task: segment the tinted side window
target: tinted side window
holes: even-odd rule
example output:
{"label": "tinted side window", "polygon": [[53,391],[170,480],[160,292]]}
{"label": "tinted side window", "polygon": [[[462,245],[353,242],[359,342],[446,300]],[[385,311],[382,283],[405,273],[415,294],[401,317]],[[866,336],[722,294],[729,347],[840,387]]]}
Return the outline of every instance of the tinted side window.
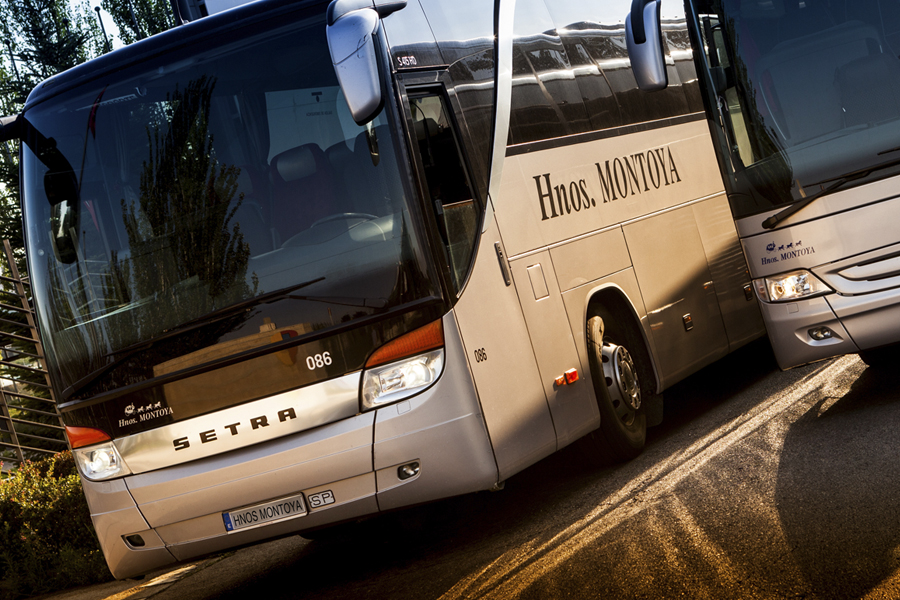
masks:
{"label": "tinted side window", "polygon": [[571,62],[576,65],[577,78],[594,129],[601,129],[650,121],[703,110],[702,102],[692,61],[691,50],[683,8],[674,4],[663,3],[663,33],[668,61],[669,88],[660,92],[648,93],[639,90],[632,72],[625,39],[624,19],[630,10],[631,2],[624,0],[588,3],[578,0],[546,0],[546,6],[565,45]]}
{"label": "tinted side window", "polygon": [[509,143],[517,144],[563,136],[591,130],[591,123],[584,106],[574,70],[570,63],[564,46],[558,35],[543,0],[522,0],[516,4],[513,50],[513,80]]}
{"label": "tinted side window", "polygon": [[468,135],[464,137],[468,142],[473,183],[477,190],[480,198],[486,198],[491,154],[491,140],[494,110],[494,54],[492,49],[470,55],[452,64],[448,69],[453,84],[448,91],[455,95]]}

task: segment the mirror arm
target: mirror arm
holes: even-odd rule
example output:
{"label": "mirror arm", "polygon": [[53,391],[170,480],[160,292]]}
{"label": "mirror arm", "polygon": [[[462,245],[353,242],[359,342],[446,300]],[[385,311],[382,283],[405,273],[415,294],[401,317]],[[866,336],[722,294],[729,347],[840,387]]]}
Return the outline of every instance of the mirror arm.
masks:
{"label": "mirror arm", "polygon": [[631,11],[626,18],[626,43],[633,72],[639,88],[645,91],[655,91],[665,89],[668,84],[668,78],[661,26],[660,0],[633,0]]}
{"label": "mirror arm", "polygon": [[4,141],[21,140],[21,128],[19,115],[9,115],[11,116],[0,117],[0,141],[6,142]]}
{"label": "mirror arm", "polygon": [[631,19],[634,41],[637,44],[642,44],[647,41],[645,33],[644,12],[645,5],[658,0],[633,0],[631,8]]}
{"label": "mirror arm", "polygon": [[384,18],[393,13],[404,8],[407,4],[409,0],[333,0],[329,5],[327,11],[327,25],[332,26],[339,18],[348,13],[353,11],[367,8],[375,10],[380,18]]}

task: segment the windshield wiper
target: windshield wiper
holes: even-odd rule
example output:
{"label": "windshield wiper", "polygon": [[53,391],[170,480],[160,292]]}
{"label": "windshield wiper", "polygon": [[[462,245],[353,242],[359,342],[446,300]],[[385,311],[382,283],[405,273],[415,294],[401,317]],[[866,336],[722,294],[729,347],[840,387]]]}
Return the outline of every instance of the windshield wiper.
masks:
{"label": "windshield wiper", "polygon": [[[851,182],[868,176],[874,172],[895,166],[900,165],[900,157],[893,160],[856,171],[846,175],[827,187],[809,196],[764,220],[761,226],[766,229],[772,229],[780,223],[804,208],[816,200],[833,192],[841,188]],[[879,153],[881,155],[895,151],[900,148],[896,148]]]}
{"label": "windshield wiper", "polygon": [[180,324],[176,327],[165,330],[160,335],[145,341],[133,344],[103,355],[103,358],[115,357],[111,362],[90,373],[62,391],[59,402],[66,400],[130,358],[136,353],[149,349],[161,341],[228,318],[256,306],[291,297],[291,293],[304,287],[323,281],[326,277],[320,277],[296,285],[260,295],[212,312],[200,317]]}

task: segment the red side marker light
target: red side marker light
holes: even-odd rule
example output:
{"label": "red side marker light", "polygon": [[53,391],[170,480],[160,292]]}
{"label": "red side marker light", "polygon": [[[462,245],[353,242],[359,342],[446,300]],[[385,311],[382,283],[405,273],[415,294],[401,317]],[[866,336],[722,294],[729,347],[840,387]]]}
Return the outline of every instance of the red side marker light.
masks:
{"label": "red side marker light", "polygon": [[87,446],[98,443],[111,440],[111,437],[105,432],[96,428],[81,427],[65,426],[65,432],[71,446],[74,449]]}
{"label": "red side marker light", "polygon": [[577,369],[573,369],[567,370],[564,375],[567,383],[570,384],[574,383],[578,381],[579,377]]}

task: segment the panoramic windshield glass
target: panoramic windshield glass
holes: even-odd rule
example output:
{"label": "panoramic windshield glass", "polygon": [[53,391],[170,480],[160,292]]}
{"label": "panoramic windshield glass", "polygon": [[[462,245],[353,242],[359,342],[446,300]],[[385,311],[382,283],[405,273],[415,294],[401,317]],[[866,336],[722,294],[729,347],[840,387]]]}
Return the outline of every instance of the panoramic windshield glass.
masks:
{"label": "panoramic windshield glass", "polygon": [[[766,211],[816,193],[833,181],[900,158],[900,6],[896,1],[874,0],[839,2],[824,0],[701,0],[694,5],[697,24],[707,52],[706,60],[721,116],[725,142],[734,168],[731,198],[735,217]],[[868,179],[896,174],[897,168],[873,171]]]}
{"label": "panoramic windshield glass", "polygon": [[[112,363],[119,350],[165,336],[212,313],[218,330],[203,343],[219,343],[242,326],[243,315],[221,322],[220,315],[278,299],[278,290],[289,290],[293,311],[279,326],[291,323],[293,336],[365,317],[436,292],[412,224],[390,111],[385,110],[367,127],[355,125],[338,86],[327,49],[323,16],[288,24],[257,26],[259,35],[220,36],[218,42],[198,44],[202,52],[167,55],[112,74],[44,102],[25,112],[28,130],[24,160],[24,191],[31,274],[47,346],[69,385]],[[268,344],[272,323],[255,323],[249,330]]]}

